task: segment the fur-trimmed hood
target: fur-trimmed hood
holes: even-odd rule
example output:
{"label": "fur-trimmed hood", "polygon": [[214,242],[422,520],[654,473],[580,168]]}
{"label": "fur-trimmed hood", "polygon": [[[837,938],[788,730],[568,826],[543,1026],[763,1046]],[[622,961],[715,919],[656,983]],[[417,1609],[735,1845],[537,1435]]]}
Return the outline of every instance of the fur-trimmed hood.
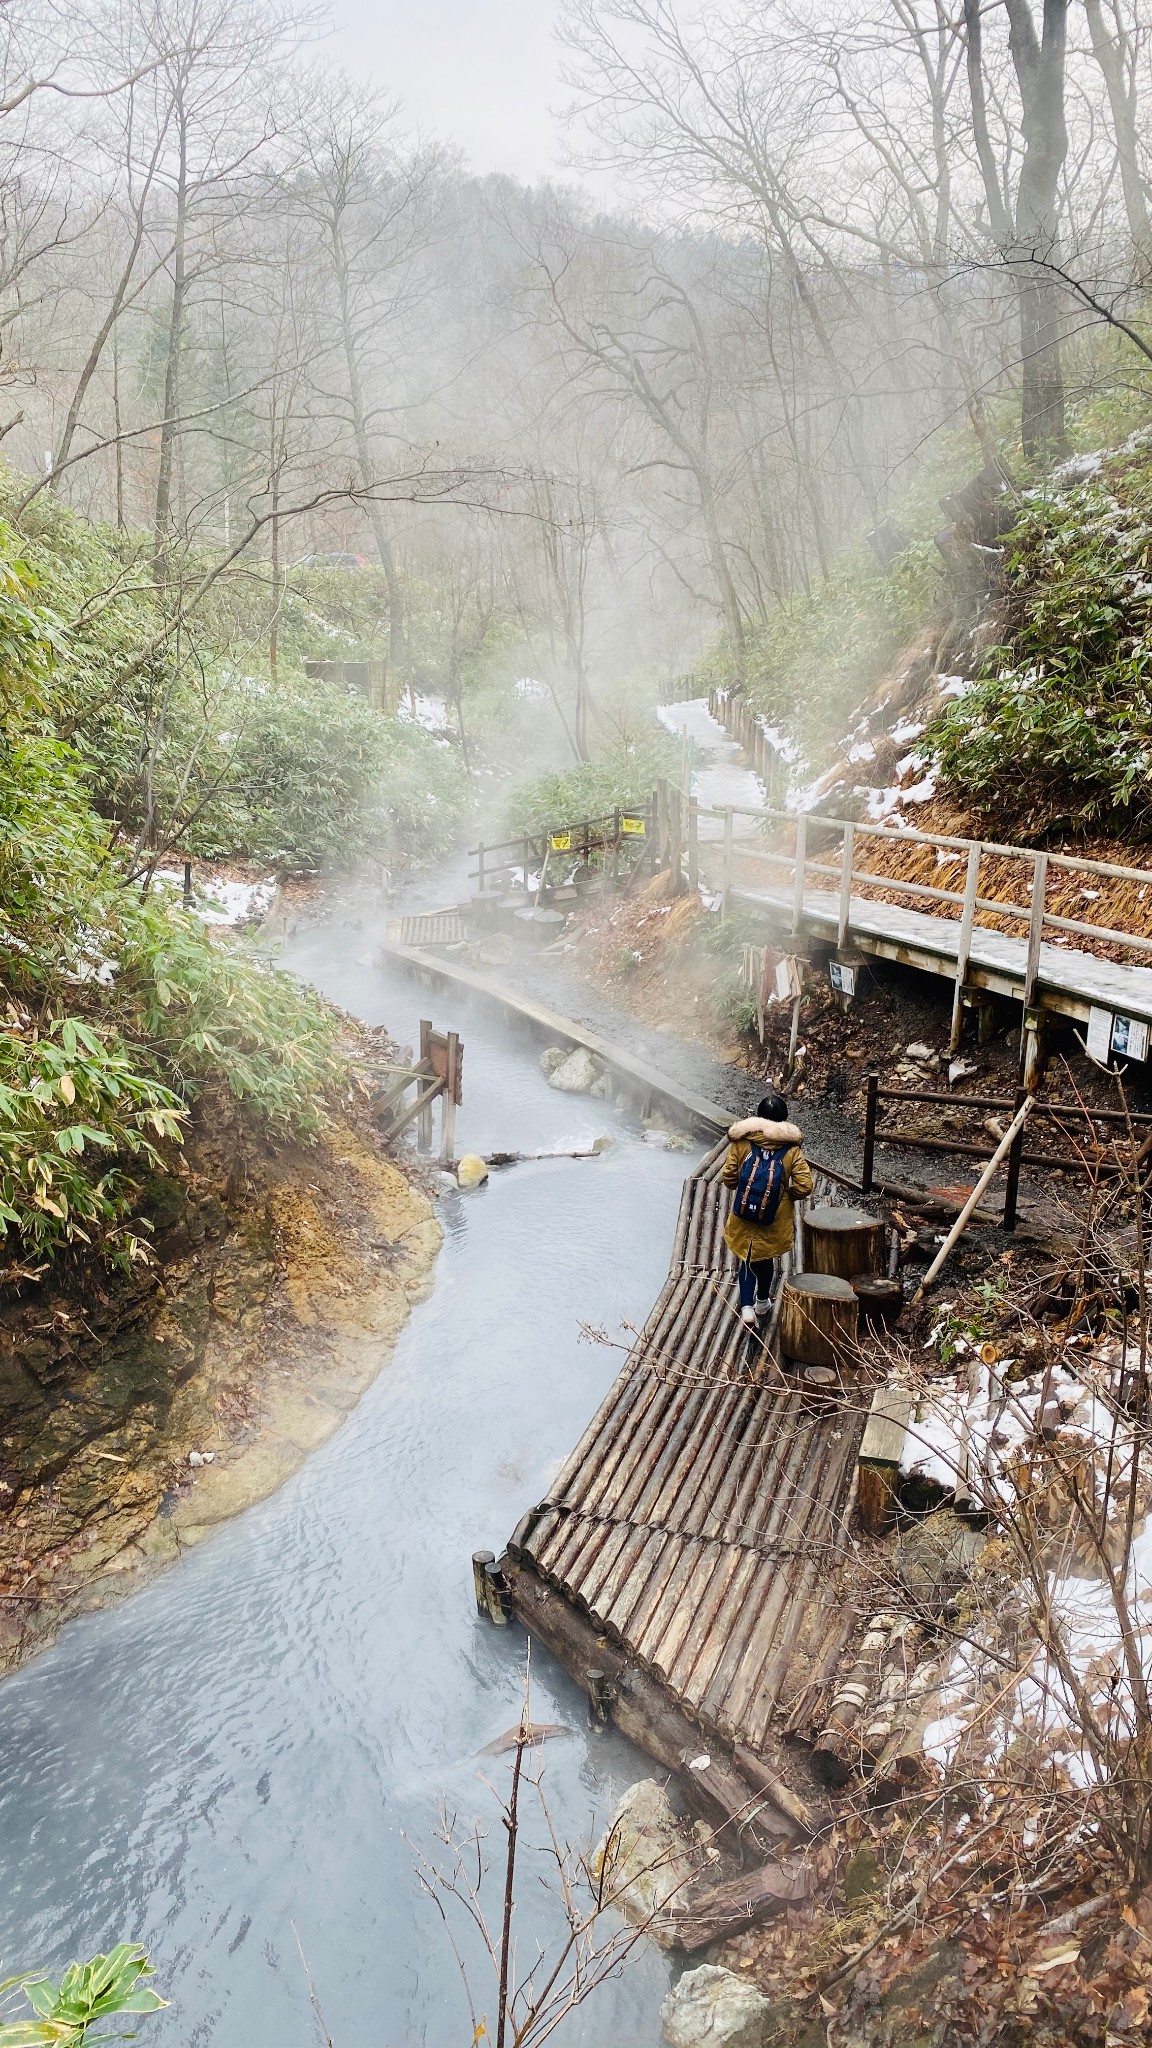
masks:
{"label": "fur-trimmed hood", "polygon": [[802,1134],[799,1128],[790,1121],[774,1122],[753,1116],[739,1120],[729,1127],[728,1136],[731,1142],[750,1140],[766,1146],[790,1146],[802,1143]]}

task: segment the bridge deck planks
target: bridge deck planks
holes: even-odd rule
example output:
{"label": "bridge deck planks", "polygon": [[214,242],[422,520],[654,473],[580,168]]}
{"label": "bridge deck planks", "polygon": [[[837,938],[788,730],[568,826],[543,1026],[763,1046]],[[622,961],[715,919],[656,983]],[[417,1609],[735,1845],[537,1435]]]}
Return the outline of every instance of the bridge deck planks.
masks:
{"label": "bridge deck planks", "polygon": [[728,1199],[718,1180],[725,1148],[716,1147],[685,1182],[669,1277],[623,1369],[542,1502],[521,1523],[508,1548],[642,1666],[707,1730],[758,1750],[784,1717],[805,1730],[823,1692],[812,1685],[814,1656],[842,1642],[845,1604],[838,1567],[844,1561],[863,1415],[847,1405],[815,1411],[766,1364],[749,1377],[747,1336],[738,1321],[734,1273],[721,1236]]}

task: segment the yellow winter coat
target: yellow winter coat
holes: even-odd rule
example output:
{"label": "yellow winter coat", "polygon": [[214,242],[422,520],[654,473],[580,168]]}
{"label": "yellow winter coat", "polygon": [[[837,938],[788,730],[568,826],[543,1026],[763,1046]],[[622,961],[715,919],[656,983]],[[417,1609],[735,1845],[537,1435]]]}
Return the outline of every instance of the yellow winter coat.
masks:
{"label": "yellow winter coat", "polygon": [[758,1261],[778,1258],[793,1248],[793,1196],[804,1197],[813,1192],[812,1172],[801,1150],[802,1133],[794,1124],[770,1122],[753,1117],[736,1122],[729,1128],[730,1145],[721,1177],[724,1186],[735,1189],[741,1164],[750,1151],[752,1139],[767,1147],[787,1147],[784,1158],[786,1185],[775,1218],[766,1225],[729,1214],[724,1231],[724,1240],[735,1259]]}

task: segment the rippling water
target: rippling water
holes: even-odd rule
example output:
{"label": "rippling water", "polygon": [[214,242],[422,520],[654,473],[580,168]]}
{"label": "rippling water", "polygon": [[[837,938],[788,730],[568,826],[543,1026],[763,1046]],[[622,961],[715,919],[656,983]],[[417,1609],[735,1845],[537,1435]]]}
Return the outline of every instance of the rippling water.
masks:
{"label": "rippling water", "polygon": [[[293,942],[290,961],[347,1007],[411,1040],[421,1009],[461,1029],[466,1049],[459,1149],[527,1148],[613,1132],[619,1145],[599,1161],[525,1164],[441,1205],[446,1237],[431,1301],[415,1309],[394,1357],[343,1428],[273,1499],[221,1530],[140,1595],[70,1625],[55,1647],[0,1689],[0,1962],[58,1964],[129,1937],[148,1944],[172,2009],[144,2023],[142,2038],[160,2048],[211,2042],[234,2048],[302,2048],[317,2038],[291,1925],[294,1919],[336,2048],[468,2048],[472,2032],[447,1934],[412,1873],[416,1846],[432,1852],[440,1802],[491,1825],[510,1760],[476,1755],[519,1716],[525,1638],[476,1621],[469,1553],[501,1544],[574,1442],[620,1362],[616,1353],[579,1340],[579,1323],[642,1319],[663,1278],[685,1160],[641,1144],[610,1108],[547,1089],[533,1044],[492,1016],[364,964],[372,932],[331,924]],[[588,1734],[583,1700],[552,1660],[535,1653],[533,1715],[576,1731],[541,1752],[553,1809],[568,1840],[586,1847],[623,1787],[649,1767],[617,1734]],[[556,2037],[571,2047],[652,2048],[667,1966],[646,1947]],[[527,1864],[517,1911],[521,1949],[549,1936],[559,1918]],[[478,2008],[493,2011],[489,1981],[473,1951],[468,1965]]]}

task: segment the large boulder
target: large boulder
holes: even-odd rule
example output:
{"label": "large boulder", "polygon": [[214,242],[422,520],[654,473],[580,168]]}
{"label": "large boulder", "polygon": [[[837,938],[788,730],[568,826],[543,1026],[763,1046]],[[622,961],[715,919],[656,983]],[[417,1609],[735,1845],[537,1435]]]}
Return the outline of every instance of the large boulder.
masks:
{"label": "large boulder", "polygon": [[549,1077],[569,1058],[572,1050],[569,1046],[555,1044],[547,1047],[540,1055],[539,1065],[544,1074]]}
{"label": "large boulder", "polygon": [[683,1903],[687,1889],[703,1863],[701,1848],[675,1812],[664,1787],[651,1778],[634,1784],[624,1795],[594,1856],[594,1872],[603,1879],[605,1896],[634,1924],[642,1927],[660,1947],[675,1945],[674,1913]]}
{"label": "large boulder", "polygon": [[549,1085],[560,1092],[591,1094],[604,1071],[602,1064],[595,1055],[585,1048],[580,1047],[571,1052],[567,1058],[548,1075]]}
{"label": "large boulder", "polygon": [[754,1985],[728,1970],[707,1964],[685,1973],[667,1994],[660,2009],[664,2039],[675,2048],[769,2048],[772,2006]]}

